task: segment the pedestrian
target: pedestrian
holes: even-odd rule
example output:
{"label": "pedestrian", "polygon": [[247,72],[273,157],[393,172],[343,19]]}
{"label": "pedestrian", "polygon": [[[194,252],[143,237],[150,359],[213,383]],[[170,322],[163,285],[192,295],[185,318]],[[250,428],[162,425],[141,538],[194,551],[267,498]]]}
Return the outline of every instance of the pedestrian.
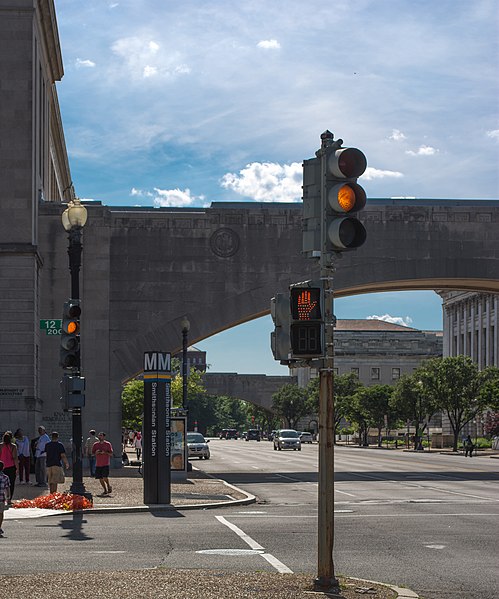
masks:
{"label": "pedestrian", "polygon": [[134,445],[136,450],[137,460],[141,460],[142,445],[141,434],[138,430],[135,435]]}
{"label": "pedestrian", "polygon": [[35,474],[37,483],[36,487],[47,487],[46,461],[46,454],[45,450],[46,444],[50,442],[50,438],[47,434],[44,426],[38,426],[39,437],[36,444],[35,457],[36,458],[35,465]]}
{"label": "pedestrian", "polygon": [[92,452],[93,445],[98,442],[98,438],[96,436],[96,431],[92,429],[88,432],[90,436],[87,439],[85,443],[84,450],[85,455],[88,459],[89,463],[90,475],[93,479],[95,476],[95,470],[96,460],[95,456]]}
{"label": "pedestrian", "polygon": [[101,485],[103,488],[103,495],[108,495],[112,492],[112,488],[109,482],[109,474],[110,460],[113,453],[113,449],[111,443],[106,440],[106,436],[104,432],[100,432],[98,435],[98,442],[94,444],[92,451],[96,458],[96,469],[95,478],[99,480]]}
{"label": "pedestrian", "polygon": [[46,459],[46,467],[49,486],[49,493],[56,493],[58,484],[63,484],[65,481],[64,471],[62,465],[64,462],[64,467],[68,470],[69,464],[66,455],[64,445],[60,442],[58,433],[54,431],[51,435],[51,441],[45,445]]}
{"label": "pedestrian", "polygon": [[0,537],[3,536],[3,532],[4,532],[2,528],[4,516],[4,511],[9,507],[11,498],[10,491],[10,480],[8,476],[3,472],[4,468],[4,463],[0,460]]}
{"label": "pedestrian", "polygon": [[30,442],[28,438],[19,427],[14,434],[15,441],[17,446],[19,465],[19,484],[30,484],[30,468],[31,464],[30,453]]}
{"label": "pedestrian", "polygon": [[472,457],[472,454],[474,449],[474,445],[470,436],[469,434],[464,441],[463,446],[464,444],[465,453],[465,457],[470,456],[468,457]]}
{"label": "pedestrian", "polygon": [[13,440],[13,436],[11,431],[6,431],[3,436],[3,440],[0,444],[0,461],[2,461],[4,465],[3,472],[9,478],[10,486],[10,498],[13,497],[17,472],[19,465],[18,459],[17,446]]}

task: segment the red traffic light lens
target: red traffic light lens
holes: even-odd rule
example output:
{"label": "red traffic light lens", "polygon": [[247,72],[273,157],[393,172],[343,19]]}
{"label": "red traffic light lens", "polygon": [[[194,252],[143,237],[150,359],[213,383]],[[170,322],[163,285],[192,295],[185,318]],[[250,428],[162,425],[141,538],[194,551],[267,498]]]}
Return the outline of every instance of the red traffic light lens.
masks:
{"label": "red traffic light lens", "polygon": [[352,178],[361,176],[367,168],[367,160],[364,154],[359,150],[355,148],[346,148],[341,150],[336,153],[338,162],[338,167],[343,176],[347,178]]}

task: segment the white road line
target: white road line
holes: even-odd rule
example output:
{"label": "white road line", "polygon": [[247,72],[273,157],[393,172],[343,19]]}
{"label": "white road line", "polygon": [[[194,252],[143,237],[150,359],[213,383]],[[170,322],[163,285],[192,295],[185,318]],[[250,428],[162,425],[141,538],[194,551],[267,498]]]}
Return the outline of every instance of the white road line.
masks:
{"label": "white road line", "polygon": [[341,493],[351,497],[357,497],[356,495],[343,491],[339,490],[335,488],[335,490],[334,488],[335,493]]}
{"label": "white road line", "polygon": [[265,559],[280,573],[292,573],[294,572],[290,569],[271,554],[267,553],[261,554],[261,556]]}
{"label": "white road line", "polygon": [[[260,544],[255,541],[245,533],[240,528],[226,520],[223,516],[216,516],[216,519],[234,532],[253,549],[265,549]],[[261,554],[261,556],[267,561],[280,573],[294,573],[289,568],[274,556],[268,553]]]}
{"label": "white road line", "polygon": [[245,533],[240,528],[226,520],[223,516],[216,516],[216,519],[234,532],[245,542],[253,549],[264,549],[264,547],[259,544],[250,537]]}

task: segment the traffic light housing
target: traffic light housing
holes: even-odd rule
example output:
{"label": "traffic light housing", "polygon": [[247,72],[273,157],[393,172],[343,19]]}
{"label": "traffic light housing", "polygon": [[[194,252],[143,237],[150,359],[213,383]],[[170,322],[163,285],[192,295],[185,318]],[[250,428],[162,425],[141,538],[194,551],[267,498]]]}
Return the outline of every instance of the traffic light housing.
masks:
{"label": "traffic light housing", "polygon": [[73,376],[66,374],[64,374],[60,382],[62,395],[61,400],[65,409],[81,408],[85,406],[85,378],[80,376]]}
{"label": "traffic light housing", "polygon": [[321,283],[310,282],[291,286],[290,291],[290,333],[291,355],[293,359],[308,359],[322,357],[324,353],[324,306],[323,287]]}
{"label": "traffic light housing", "polygon": [[361,151],[355,148],[341,148],[341,139],[325,148],[325,155],[323,156],[322,199],[325,215],[325,235],[323,252],[339,252],[356,249],[365,243],[367,235],[365,227],[358,219],[356,214],[365,207],[367,198],[364,189],[357,183],[357,179],[365,172],[367,165],[366,157]]}
{"label": "traffic light housing", "polygon": [[271,334],[271,347],[274,358],[282,363],[288,363],[290,358],[291,349],[290,338],[290,294],[289,291],[287,293],[277,294],[271,301],[271,315],[276,329]]}
{"label": "traffic light housing", "polygon": [[303,222],[302,251],[308,257],[319,257],[322,248],[321,239],[322,220],[324,211],[321,202],[321,163],[320,158],[314,158],[303,161],[303,193],[302,197],[303,201]]}
{"label": "traffic light housing", "polygon": [[76,370],[80,369],[80,321],[81,309],[79,300],[68,300],[64,305],[61,330],[60,351],[60,366],[65,369]]}

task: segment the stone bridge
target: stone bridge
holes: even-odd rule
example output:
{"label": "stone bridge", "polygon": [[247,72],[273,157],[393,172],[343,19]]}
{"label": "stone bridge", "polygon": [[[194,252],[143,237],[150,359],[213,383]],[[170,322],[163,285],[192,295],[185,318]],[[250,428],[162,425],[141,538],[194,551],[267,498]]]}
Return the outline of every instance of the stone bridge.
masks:
{"label": "stone bridge", "polygon": [[231,397],[244,400],[269,410],[272,408],[272,395],[278,391],[284,384],[296,384],[297,378],[293,376],[270,376],[255,374],[219,373],[211,373],[207,372],[202,376],[207,394],[214,395]]}
{"label": "stone bridge", "polygon": [[[289,284],[317,276],[317,264],[301,256],[301,204],[217,203],[206,209],[163,209],[106,207],[96,203],[88,205],[89,217],[85,228],[82,276],[82,335],[83,371],[87,378],[87,405],[83,415],[89,426],[120,430],[120,393],[122,382],[142,369],[143,351],[158,350],[176,352],[181,348],[181,319],[186,314],[191,324],[189,340],[192,344],[225,329],[268,313],[270,298],[277,292],[286,290]],[[393,290],[428,289],[465,289],[499,293],[499,201],[389,200],[370,200],[361,217],[368,231],[368,242],[355,252],[345,253],[338,263],[334,286],[338,296]],[[60,318],[63,302],[70,296],[66,238],[61,226],[60,216],[63,206],[47,203],[40,206],[39,238],[41,318]],[[60,414],[59,392],[58,337],[40,336],[42,414]]]}

